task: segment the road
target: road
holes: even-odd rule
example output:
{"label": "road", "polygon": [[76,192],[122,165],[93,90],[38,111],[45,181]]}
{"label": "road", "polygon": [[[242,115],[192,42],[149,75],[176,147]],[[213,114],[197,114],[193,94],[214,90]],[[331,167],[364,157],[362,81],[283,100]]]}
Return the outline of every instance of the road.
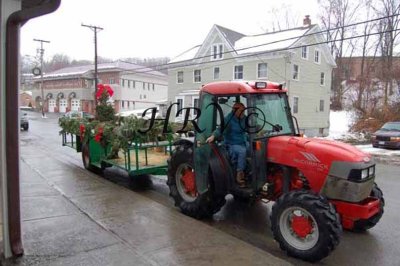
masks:
{"label": "road", "polygon": [[[386,164],[377,164],[377,176],[376,181],[384,193],[386,202],[385,213],[379,224],[371,230],[365,233],[358,233],[344,232],[340,245],[331,255],[318,264],[322,265],[400,265],[400,248],[398,242],[400,238],[400,226],[398,222],[400,215],[397,210],[400,203],[400,182],[399,177],[400,167]],[[203,221],[211,226],[268,252],[295,265],[311,265],[305,262],[288,257],[279,249],[278,244],[274,241],[270,230],[269,217],[272,204],[260,202],[250,207],[243,203],[235,201],[227,195],[227,204],[210,220]],[[61,138],[58,133],[60,129],[57,124],[56,115],[49,114],[47,119],[41,118],[39,114],[29,112],[30,122],[30,129],[26,132],[21,130],[21,147],[27,144],[35,143],[39,149],[47,149],[49,156],[56,156],[82,169],[81,154],[69,148],[61,146]],[[164,176],[153,177],[143,180],[140,184],[130,181],[126,173],[116,169],[105,170],[104,178],[126,187],[178,212],[175,208],[172,201],[168,196],[169,191],[166,185]]]}

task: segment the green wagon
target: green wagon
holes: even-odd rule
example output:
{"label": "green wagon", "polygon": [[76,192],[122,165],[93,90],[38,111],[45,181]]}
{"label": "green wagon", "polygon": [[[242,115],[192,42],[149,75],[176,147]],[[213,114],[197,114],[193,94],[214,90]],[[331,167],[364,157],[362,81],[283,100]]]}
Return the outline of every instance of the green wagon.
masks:
{"label": "green wagon", "polygon": [[156,143],[150,142],[133,141],[129,143],[127,147],[112,152],[112,148],[110,144],[105,144],[97,141],[91,136],[83,144],[80,135],[68,133],[62,133],[62,145],[70,147],[74,149],[78,152],[82,152],[82,159],[84,167],[89,171],[104,170],[105,168],[113,166],[125,170],[132,177],[140,175],[165,175],[167,172],[167,161],[171,154],[173,147],[173,141],[171,136],[168,137],[166,141],[160,141]]}

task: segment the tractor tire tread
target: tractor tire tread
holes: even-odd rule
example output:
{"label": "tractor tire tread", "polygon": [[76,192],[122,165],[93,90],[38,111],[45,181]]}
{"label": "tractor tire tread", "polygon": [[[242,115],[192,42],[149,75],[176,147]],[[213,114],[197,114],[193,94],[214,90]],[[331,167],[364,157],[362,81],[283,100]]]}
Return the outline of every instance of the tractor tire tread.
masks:
{"label": "tractor tire tread", "polygon": [[[313,262],[319,261],[330,254],[336,247],[339,243],[342,232],[342,228],[339,216],[336,212],[333,205],[325,198],[306,190],[300,190],[296,191],[292,191],[281,196],[272,207],[271,220],[271,228],[275,239],[279,244],[281,249],[287,252],[288,255],[308,261]],[[280,232],[279,223],[279,216],[286,206],[298,206],[305,209],[312,214],[317,221],[319,232],[319,239],[315,246],[308,250],[298,250],[285,241]]]}

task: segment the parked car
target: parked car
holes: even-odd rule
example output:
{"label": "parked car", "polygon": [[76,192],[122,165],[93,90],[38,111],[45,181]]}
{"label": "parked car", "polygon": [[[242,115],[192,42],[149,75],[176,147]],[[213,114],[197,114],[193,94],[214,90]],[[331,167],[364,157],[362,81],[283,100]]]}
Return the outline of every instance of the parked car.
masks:
{"label": "parked car", "polygon": [[28,118],[27,113],[23,112],[20,112],[20,126],[23,130],[27,131],[29,128],[29,122]]}
{"label": "parked car", "polygon": [[82,118],[90,120],[95,118],[96,117],[92,114],[86,112],[80,111],[70,111],[61,116],[61,117],[74,118]]}
{"label": "parked car", "polygon": [[372,143],[373,147],[380,147],[385,148],[400,149],[400,121],[395,121],[397,122],[391,122],[385,123],[382,127],[382,128],[375,132],[372,136]]}

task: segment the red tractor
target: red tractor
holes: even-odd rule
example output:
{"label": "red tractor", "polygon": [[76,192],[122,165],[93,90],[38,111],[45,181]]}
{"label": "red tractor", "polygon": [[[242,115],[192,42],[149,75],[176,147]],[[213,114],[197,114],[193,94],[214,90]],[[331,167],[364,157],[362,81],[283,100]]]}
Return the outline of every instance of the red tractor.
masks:
{"label": "red tractor", "polygon": [[[199,115],[197,119],[198,131],[193,139],[181,139],[176,142],[176,147],[170,158],[168,168],[168,185],[176,206],[185,214],[197,218],[209,217],[220,210],[225,203],[225,195],[232,194],[235,198],[251,200],[263,199],[275,202],[270,216],[273,235],[280,246],[288,255],[309,261],[317,261],[327,256],[339,244],[342,228],[354,231],[364,231],[375,226],[384,213],[384,195],[375,182],[375,165],[370,156],[350,145],[338,142],[312,138],[304,138],[300,135],[296,119],[292,116],[288,100],[287,91],[280,84],[269,82],[216,82],[203,86],[200,93]],[[249,149],[245,174],[248,186],[244,188],[235,183],[235,171],[225,147],[223,139],[210,143],[205,141],[221,123],[221,118],[226,116],[236,102],[242,103],[247,107],[245,112],[248,119],[247,137]]]}

